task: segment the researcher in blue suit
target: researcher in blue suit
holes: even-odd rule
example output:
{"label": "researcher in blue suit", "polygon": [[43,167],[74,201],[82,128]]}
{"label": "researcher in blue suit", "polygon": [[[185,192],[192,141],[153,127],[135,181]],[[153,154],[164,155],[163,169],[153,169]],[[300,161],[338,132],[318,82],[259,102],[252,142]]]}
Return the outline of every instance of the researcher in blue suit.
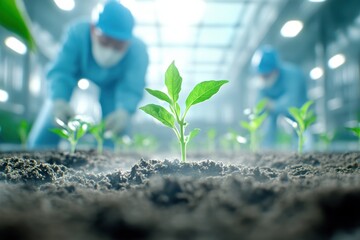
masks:
{"label": "researcher in blue suit", "polygon": [[268,148],[274,148],[276,144],[276,139],[278,131],[278,120],[280,116],[290,117],[288,112],[288,108],[293,107],[300,107],[308,100],[307,95],[306,78],[301,69],[293,64],[281,61],[278,52],[272,47],[267,45],[260,48],[256,51],[252,59],[252,64],[256,71],[260,76],[261,82],[258,97],[258,101],[262,99],[267,99],[267,104],[266,109],[269,114],[269,116],[264,124],[264,136],[263,147]]}
{"label": "researcher in blue suit", "polygon": [[142,41],[133,35],[134,19],[130,11],[117,1],[107,1],[98,11],[93,17],[92,21],[84,21],[78,22],[69,28],[63,42],[62,47],[57,57],[50,67],[47,73],[47,79],[49,86],[49,99],[42,108],[29,136],[29,148],[56,147],[60,139],[48,129],[55,127],[55,118],[66,122],[75,115],[74,111],[69,104],[72,93],[79,80],[83,78],[90,80],[98,86],[100,90],[99,100],[102,110],[102,116],[105,120],[106,129],[114,134],[121,134],[128,125],[132,114],[136,111],[139,102],[142,98],[145,85],[145,77],[148,64],[148,56],[146,46]]}

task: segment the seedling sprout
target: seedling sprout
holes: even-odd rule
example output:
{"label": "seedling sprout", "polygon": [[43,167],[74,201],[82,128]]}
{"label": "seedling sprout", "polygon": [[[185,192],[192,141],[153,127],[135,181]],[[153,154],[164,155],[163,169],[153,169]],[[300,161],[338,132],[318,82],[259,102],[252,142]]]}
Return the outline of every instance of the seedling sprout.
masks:
{"label": "seedling sprout", "polygon": [[89,123],[86,122],[82,120],[76,118],[70,119],[67,124],[62,121],[63,120],[57,119],[56,120],[56,121],[60,127],[51,129],[49,130],[56,134],[62,138],[66,139],[70,144],[71,146],[71,153],[74,153],[78,142],[85,134],[87,131],[89,127]]}
{"label": "seedling sprout", "polygon": [[360,149],[360,122],[359,122],[357,127],[352,127],[346,128],[354,134],[354,135],[358,137],[358,145]]}
{"label": "seedling sprout", "polygon": [[265,108],[267,103],[267,99],[263,99],[252,109],[246,109],[244,113],[248,115],[248,121],[241,121],[241,126],[246,129],[247,129],[250,135],[250,139],[249,141],[251,151],[256,151],[256,150],[258,146],[258,140],[257,132],[260,127],[268,116],[268,113],[265,112]]}
{"label": "seedling sprout", "polygon": [[28,121],[24,120],[22,120],[19,125],[19,127],[18,131],[21,143],[23,149],[26,149],[26,146],[29,132],[30,128]]}
{"label": "seedling sprout", "polygon": [[180,144],[181,152],[181,158],[182,162],[186,162],[186,146],[198,133],[201,129],[195,128],[187,135],[185,133],[185,129],[188,124],[185,120],[185,118],[191,106],[207,100],[217,93],[223,84],[227,83],[227,80],[221,80],[217,81],[215,80],[205,81],[197,84],[189,94],[185,102],[186,106],[184,111],[182,113],[178,101],[182,83],[182,79],[177,68],[176,67],[174,62],[172,62],[165,73],[165,84],[167,89],[167,93],[157,90],[146,88],[147,92],[157,98],[169,104],[169,110],[159,105],[153,104],[149,104],[140,108],[142,110],[156,119],[166,126],[173,130]]}
{"label": "seedling sprout", "polygon": [[305,141],[304,137],[304,133],[308,128],[309,126],[315,122],[316,118],[316,117],[313,112],[314,111],[309,110],[309,109],[313,103],[313,101],[307,101],[303,106],[299,108],[293,107],[289,108],[289,111],[290,115],[295,119],[293,120],[289,118],[285,118],[288,123],[293,127],[296,132],[298,136],[298,152],[300,155],[303,151],[303,146]]}
{"label": "seedling sprout", "polygon": [[103,147],[105,135],[105,123],[106,122],[102,121],[101,122],[97,124],[93,124],[89,126],[89,132],[92,136],[93,135],[97,142],[97,150],[98,154],[102,154],[103,150]]}
{"label": "seedling sprout", "polygon": [[319,135],[319,140],[324,144],[325,150],[328,150],[329,146],[333,140],[335,136],[334,132],[324,132]]}

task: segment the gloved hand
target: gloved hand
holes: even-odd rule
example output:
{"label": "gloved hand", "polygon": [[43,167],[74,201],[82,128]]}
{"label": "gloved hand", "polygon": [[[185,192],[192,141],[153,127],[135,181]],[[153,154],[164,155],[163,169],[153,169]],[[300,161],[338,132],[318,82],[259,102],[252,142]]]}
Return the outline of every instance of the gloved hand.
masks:
{"label": "gloved hand", "polygon": [[70,105],[65,101],[60,99],[58,100],[54,100],[53,105],[53,114],[54,120],[56,123],[56,119],[60,119],[62,122],[67,123],[71,118],[75,116],[75,112]]}
{"label": "gloved hand", "polygon": [[117,135],[123,131],[127,126],[129,122],[130,118],[130,116],[128,112],[122,109],[118,109],[110,114],[105,118],[105,125],[106,131],[111,133],[111,135]]}

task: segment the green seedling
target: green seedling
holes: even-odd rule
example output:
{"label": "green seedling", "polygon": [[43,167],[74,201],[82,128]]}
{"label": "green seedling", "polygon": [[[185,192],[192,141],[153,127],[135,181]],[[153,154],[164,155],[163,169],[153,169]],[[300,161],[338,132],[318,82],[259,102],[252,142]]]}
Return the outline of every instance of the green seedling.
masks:
{"label": "green seedling", "polygon": [[86,133],[89,127],[89,123],[86,122],[82,120],[75,118],[74,119],[70,119],[68,123],[66,124],[62,121],[60,119],[56,119],[56,121],[60,127],[61,128],[56,128],[50,129],[50,131],[65,139],[70,143],[71,149],[70,153],[74,153],[78,142]]}
{"label": "green seedling", "polygon": [[146,150],[147,151],[152,151],[156,149],[157,145],[157,141],[155,137],[145,135],[137,133],[133,135],[133,142],[132,144],[135,150],[140,151]]}
{"label": "green seedling", "polygon": [[352,127],[346,128],[354,134],[354,135],[358,137],[358,144],[360,149],[360,122],[357,127]]}
{"label": "green seedling", "polygon": [[316,121],[316,117],[313,111],[309,110],[310,107],[313,103],[313,101],[307,101],[303,106],[299,108],[293,107],[289,108],[289,112],[291,116],[296,120],[294,121],[289,118],[285,118],[288,123],[293,127],[296,132],[298,136],[298,153],[301,154],[303,150],[303,146],[305,141],[304,137],[304,133],[308,128],[308,127]]}
{"label": "green seedling", "polygon": [[18,132],[22,147],[25,151],[26,148],[28,136],[30,129],[30,125],[26,120],[22,120],[19,125]]}
{"label": "green seedling", "polygon": [[215,80],[205,81],[197,84],[189,94],[185,102],[186,106],[184,111],[182,113],[179,104],[178,105],[179,94],[181,90],[182,80],[178,70],[172,61],[165,74],[165,84],[167,89],[167,93],[157,90],[146,88],[147,92],[157,98],[169,104],[169,110],[159,105],[153,104],[149,104],[140,108],[142,110],[156,119],[166,126],[173,130],[180,144],[181,152],[181,158],[182,162],[186,162],[186,146],[188,142],[198,134],[200,130],[197,128],[193,129],[187,136],[185,133],[185,129],[188,124],[185,120],[185,118],[191,106],[205,101],[209,99],[218,92],[222,85],[228,82],[227,80],[221,80],[217,81]]}
{"label": "green seedling", "polygon": [[209,151],[214,151],[216,148],[216,136],[217,134],[216,129],[209,129],[207,132],[207,140],[208,146],[207,146]]}
{"label": "green seedling", "polygon": [[249,131],[250,137],[249,142],[251,151],[256,151],[258,146],[258,136],[257,134],[258,130],[268,116],[268,114],[265,110],[267,102],[267,100],[263,99],[252,109],[246,109],[245,114],[249,115],[248,116],[248,121],[241,121],[241,126],[247,130]]}
{"label": "green seedling", "polygon": [[122,148],[129,149],[129,148],[132,143],[132,142],[131,138],[127,135],[111,135],[110,138],[114,145],[114,152],[116,153],[120,153]]}
{"label": "green seedling", "polygon": [[103,152],[103,147],[105,136],[105,123],[106,122],[102,121],[101,122],[97,124],[93,124],[89,126],[89,130],[88,130],[91,135],[93,135],[97,143],[97,150],[98,154],[102,154]]}
{"label": "green seedling", "polygon": [[328,150],[329,146],[333,140],[335,136],[334,132],[324,132],[319,135],[319,139],[323,144],[325,146],[325,150]]}
{"label": "green seedling", "polygon": [[220,143],[223,149],[224,150],[228,150],[233,152],[237,152],[240,148],[241,143],[242,144],[246,144],[247,142],[246,138],[243,137],[239,135],[238,134],[235,130],[230,129],[229,131],[220,138]]}

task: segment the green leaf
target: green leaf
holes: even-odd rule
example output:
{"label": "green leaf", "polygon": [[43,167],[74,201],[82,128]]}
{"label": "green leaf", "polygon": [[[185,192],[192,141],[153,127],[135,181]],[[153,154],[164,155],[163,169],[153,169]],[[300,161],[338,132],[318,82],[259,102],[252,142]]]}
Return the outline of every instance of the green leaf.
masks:
{"label": "green leaf", "polygon": [[304,128],[305,130],[312,124],[316,121],[316,117],[313,112],[310,112],[305,120],[304,127],[306,128]]}
{"label": "green leaf", "polygon": [[254,110],[254,114],[257,115],[264,111],[265,108],[268,101],[267,99],[264,99],[259,102],[258,103],[255,107]]}
{"label": "green leaf", "polygon": [[149,104],[147,105],[139,108],[142,110],[153,117],[158,120],[166,126],[171,127],[169,128],[174,128],[175,119],[173,115],[167,111],[164,107],[154,104]]}
{"label": "green leaf", "polygon": [[175,111],[176,109],[176,113],[179,117],[180,115],[180,106],[177,102],[175,105],[176,107]]}
{"label": "green leaf", "polygon": [[187,110],[192,106],[196,104],[207,100],[217,93],[222,85],[228,82],[227,80],[221,80],[217,81],[215,80],[211,80],[209,81],[205,81],[200,83],[196,85],[192,91],[190,93],[186,100],[186,110]]}
{"label": "green leaf", "polygon": [[66,130],[65,129],[53,128],[54,129],[50,129],[50,131],[56,134],[62,138],[67,139],[69,139],[69,132]]}
{"label": "green leaf", "polygon": [[296,121],[300,130],[303,132],[305,129],[304,121],[301,117],[301,113],[299,109],[294,107],[290,107],[292,108],[289,108],[289,112],[293,117]]}
{"label": "green leaf", "polygon": [[176,67],[174,61],[173,61],[168,68],[165,74],[165,84],[167,88],[168,92],[169,95],[173,102],[175,102],[178,100],[180,91],[181,91],[182,79],[177,68]]}
{"label": "green leaf", "polygon": [[268,114],[264,113],[262,114],[255,119],[253,121],[255,130],[256,129],[258,129],[262,124],[266,118],[267,118]]}
{"label": "green leaf", "polygon": [[198,128],[193,129],[189,134],[188,137],[187,142],[189,142],[196,136],[197,136],[200,131],[200,129]]}
{"label": "green leaf", "polygon": [[18,35],[26,41],[31,49],[35,49],[35,42],[32,36],[26,21],[24,15],[20,10],[16,3],[16,0],[0,0],[0,25],[4,27]]}
{"label": "green leaf", "polygon": [[78,140],[85,135],[88,129],[88,124],[86,123],[80,122],[80,125],[78,129],[77,128],[76,136],[76,140]]}
{"label": "green leaf", "polygon": [[241,123],[240,123],[242,127],[250,131],[252,131],[253,130],[251,125],[247,122],[245,121],[241,121]]}
{"label": "green leaf", "polygon": [[358,137],[360,137],[360,127],[354,127],[352,128],[347,128],[348,130],[352,132]]}
{"label": "green leaf", "polygon": [[169,96],[165,93],[161,91],[157,90],[149,89],[150,88],[145,88],[146,91],[150,94],[157,98],[166,102],[170,104],[172,104],[172,101]]}
{"label": "green leaf", "polygon": [[307,113],[309,108],[314,102],[310,100],[311,101],[307,101],[300,109],[301,116],[302,118],[306,118]]}

